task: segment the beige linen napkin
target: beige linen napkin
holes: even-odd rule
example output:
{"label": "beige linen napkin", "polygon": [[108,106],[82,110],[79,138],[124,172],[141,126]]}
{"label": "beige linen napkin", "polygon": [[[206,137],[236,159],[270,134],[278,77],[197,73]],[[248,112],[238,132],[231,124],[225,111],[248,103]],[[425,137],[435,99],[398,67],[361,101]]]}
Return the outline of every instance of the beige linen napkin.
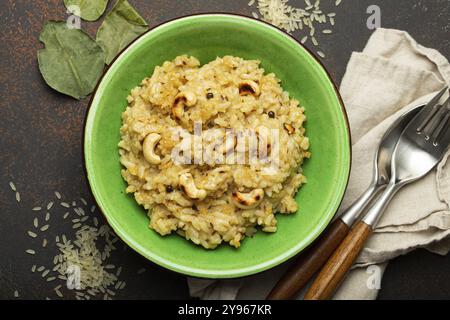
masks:
{"label": "beige linen napkin", "polygon": [[[340,90],[347,109],[352,133],[353,145],[352,173],[347,191],[339,213],[353,202],[369,184],[371,180],[373,158],[378,144],[386,129],[403,113],[411,108],[427,101],[439,90],[446,85],[450,85],[450,64],[438,51],[421,46],[406,32],[389,29],[377,29],[370,38],[363,52],[354,52],[351,57]],[[367,243],[334,299],[376,299],[382,275],[389,260],[418,248],[425,248],[433,252],[444,255],[450,251],[450,169],[449,152],[438,168],[419,181],[406,187],[398,193],[389,206],[379,223],[374,234]],[[286,269],[287,264],[263,273],[240,280],[223,280],[217,281],[193,279],[188,280],[191,295],[205,299],[263,299]]]}

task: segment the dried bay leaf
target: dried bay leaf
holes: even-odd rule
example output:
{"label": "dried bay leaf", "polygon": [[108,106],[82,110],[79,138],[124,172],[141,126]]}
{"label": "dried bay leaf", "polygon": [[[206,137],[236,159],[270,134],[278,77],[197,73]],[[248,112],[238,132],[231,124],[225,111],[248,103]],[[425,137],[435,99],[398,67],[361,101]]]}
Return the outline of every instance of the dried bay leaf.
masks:
{"label": "dried bay leaf", "polygon": [[118,0],[111,11],[105,18],[97,32],[96,40],[103,50],[105,54],[105,61],[108,65],[119,52],[140,35],[149,29],[146,22],[126,0]]}
{"label": "dried bay leaf", "polygon": [[64,4],[68,10],[70,10],[74,14],[81,17],[83,20],[90,21],[96,21],[104,12],[107,6],[108,0],[64,0]]}
{"label": "dried bay leaf", "polygon": [[102,50],[98,44],[86,33],[79,29],[69,29],[65,22],[48,21],[44,26],[39,38],[44,43],[45,48],[38,51],[38,60],[40,72],[48,85],[57,91],[75,98],[80,99],[85,97],[91,93],[94,89],[103,72],[104,66],[104,55]]}

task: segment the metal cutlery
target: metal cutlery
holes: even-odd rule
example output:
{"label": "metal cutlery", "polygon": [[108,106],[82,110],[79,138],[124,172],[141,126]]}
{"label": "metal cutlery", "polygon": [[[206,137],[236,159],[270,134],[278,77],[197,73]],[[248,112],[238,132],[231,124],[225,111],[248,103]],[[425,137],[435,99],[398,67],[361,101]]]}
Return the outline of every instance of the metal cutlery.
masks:
{"label": "metal cutlery", "polygon": [[357,219],[371,200],[388,184],[390,177],[390,173],[391,157],[400,136],[403,131],[410,122],[424,105],[419,105],[404,113],[391,125],[383,136],[374,157],[373,176],[372,182],[365,192],[338,218],[333,222],[330,225],[315,242],[300,255],[268,295],[267,299],[273,300],[291,299],[296,293],[303,288],[310,279],[323,265],[349,232],[353,224]]}
{"label": "metal cutlery", "polygon": [[361,221],[359,221],[342,242],[324,266],[305,295],[305,300],[318,300],[330,298],[344,278],[347,272],[362,249],[366,240],[370,235],[393,196],[404,186],[421,178],[431,171],[441,160],[450,144],[450,101],[447,87],[420,111],[407,126],[402,133],[395,147],[391,160],[389,181],[383,192],[371,206]]}

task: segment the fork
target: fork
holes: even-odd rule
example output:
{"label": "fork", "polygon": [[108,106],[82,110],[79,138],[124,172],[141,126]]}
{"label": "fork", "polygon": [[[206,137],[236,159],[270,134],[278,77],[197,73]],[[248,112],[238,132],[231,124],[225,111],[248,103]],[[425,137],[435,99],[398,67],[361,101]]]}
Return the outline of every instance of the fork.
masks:
{"label": "fork", "polygon": [[404,186],[421,178],[431,171],[442,159],[450,143],[450,99],[448,91],[434,104],[430,104],[423,108],[405,129],[402,134],[394,150],[391,162],[391,178],[384,191],[367,212],[363,219],[359,221],[339,246],[324,266],[305,295],[305,300],[316,300],[329,299],[338,287],[365,244],[389,203],[396,193]]}

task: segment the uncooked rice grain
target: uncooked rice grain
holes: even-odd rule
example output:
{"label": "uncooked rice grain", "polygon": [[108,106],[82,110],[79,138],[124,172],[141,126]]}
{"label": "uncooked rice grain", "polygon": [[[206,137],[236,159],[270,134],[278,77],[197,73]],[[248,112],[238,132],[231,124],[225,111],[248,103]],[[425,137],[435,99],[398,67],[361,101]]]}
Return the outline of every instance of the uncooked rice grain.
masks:
{"label": "uncooked rice grain", "polygon": [[142,268],[138,270],[137,273],[137,274],[141,274],[145,272],[147,270],[144,268]]}
{"label": "uncooked rice grain", "polygon": [[70,204],[66,202],[61,202],[60,205],[67,208],[70,208]]}
{"label": "uncooked rice grain", "polygon": [[37,236],[37,234],[31,231],[27,231],[28,235],[33,238],[36,238]]}

